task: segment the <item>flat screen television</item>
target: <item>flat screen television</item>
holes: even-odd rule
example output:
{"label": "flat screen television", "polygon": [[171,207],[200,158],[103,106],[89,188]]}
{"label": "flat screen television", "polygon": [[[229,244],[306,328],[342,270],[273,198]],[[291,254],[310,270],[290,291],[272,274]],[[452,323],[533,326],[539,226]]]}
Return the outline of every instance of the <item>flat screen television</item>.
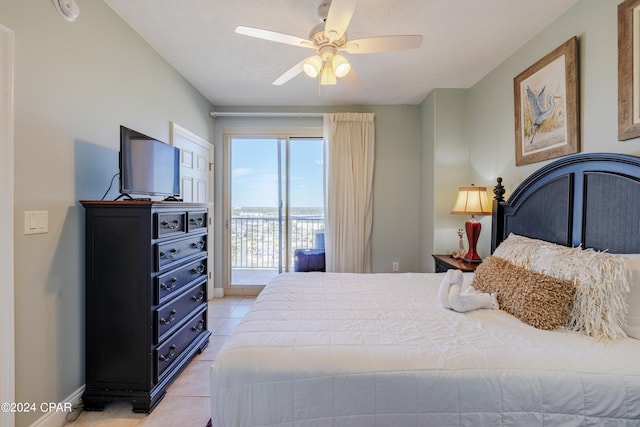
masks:
{"label": "flat screen television", "polygon": [[134,195],[163,196],[172,199],[180,194],[180,150],[177,148],[124,126],[120,126],[120,189],[121,195],[130,198]]}

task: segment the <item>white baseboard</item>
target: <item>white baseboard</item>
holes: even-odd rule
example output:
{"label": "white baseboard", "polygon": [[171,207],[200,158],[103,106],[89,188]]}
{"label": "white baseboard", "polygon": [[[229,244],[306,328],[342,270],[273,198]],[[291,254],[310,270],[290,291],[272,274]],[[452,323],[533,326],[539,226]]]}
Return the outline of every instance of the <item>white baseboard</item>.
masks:
{"label": "white baseboard", "polygon": [[224,289],[222,288],[214,288],[213,297],[214,298],[223,298],[224,296]]}
{"label": "white baseboard", "polygon": [[[29,426],[32,427],[60,427],[64,425],[66,421],[66,418],[69,412],[63,411],[54,411],[48,412]],[[80,403],[82,395],[85,389],[84,385],[65,398],[61,403],[70,403],[74,408],[79,403]]]}

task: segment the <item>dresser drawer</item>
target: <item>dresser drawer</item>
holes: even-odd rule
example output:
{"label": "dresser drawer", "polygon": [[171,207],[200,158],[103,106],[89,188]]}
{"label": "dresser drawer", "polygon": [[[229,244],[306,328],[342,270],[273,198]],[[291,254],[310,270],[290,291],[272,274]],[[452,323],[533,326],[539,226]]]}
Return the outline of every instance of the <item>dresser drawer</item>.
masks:
{"label": "dresser drawer", "polygon": [[158,380],[162,377],[164,372],[180,359],[181,353],[186,350],[189,346],[197,337],[200,334],[207,329],[206,316],[206,305],[203,305],[202,310],[184,324],[181,328],[168,338],[166,342],[156,348],[154,352],[157,376]]}
{"label": "dresser drawer", "polygon": [[206,241],[206,235],[201,235],[184,239],[170,241],[166,243],[156,244],[156,269],[159,270],[167,268],[181,260],[205,251],[207,250]]}
{"label": "dresser drawer", "polygon": [[159,304],[164,302],[174,294],[185,286],[194,282],[194,281],[206,276],[207,272],[207,258],[204,257],[156,277],[155,282],[155,293],[154,304]]}
{"label": "dresser drawer", "polygon": [[187,233],[187,212],[168,212],[166,213],[156,213],[154,216],[154,238],[159,238],[176,234]]}
{"label": "dresser drawer", "polygon": [[190,232],[206,229],[207,225],[207,214],[206,210],[201,212],[189,212],[188,216],[187,231]]}
{"label": "dresser drawer", "polygon": [[156,344],[162,341],[184,322],[199,306],[206,302],[206,278],[201,283],[190,288],[166,304],[154,311],[154,316],[156,328],[155,341]]}

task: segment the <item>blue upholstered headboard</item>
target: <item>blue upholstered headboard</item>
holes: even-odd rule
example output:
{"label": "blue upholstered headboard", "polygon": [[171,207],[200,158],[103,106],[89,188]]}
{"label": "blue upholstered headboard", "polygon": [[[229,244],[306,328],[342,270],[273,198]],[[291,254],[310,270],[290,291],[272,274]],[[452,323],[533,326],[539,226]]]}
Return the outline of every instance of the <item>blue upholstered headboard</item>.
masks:
{"label": "blue upholstered headboard", "polygon": [[568,246],[581,246],[616,253],[640,253],[640,157],[628,155],[607,153],[585,153],[565,157],[546,165],[531,175],[518,186],[505,202],[500,178],[495,191],[492,224],[492,252],[511,232]]}

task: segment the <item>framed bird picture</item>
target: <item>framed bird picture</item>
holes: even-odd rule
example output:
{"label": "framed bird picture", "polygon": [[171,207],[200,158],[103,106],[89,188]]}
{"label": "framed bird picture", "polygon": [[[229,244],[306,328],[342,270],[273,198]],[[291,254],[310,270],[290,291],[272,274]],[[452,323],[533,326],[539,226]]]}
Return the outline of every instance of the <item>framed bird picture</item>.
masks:
{"label": "framed bird picture", "polygon": [[637,32],[640,27],[640,0],[626,0],[618,5],[618,141],[640,137],[640,54],[640,37]]}
{"label": "framed bird picture", "polygon": [[538,61],[514,78],[515,144],[515,157],[517,166],[559,157],[579,152],[579,91],[577,49],[577,37],[573,37]]}

